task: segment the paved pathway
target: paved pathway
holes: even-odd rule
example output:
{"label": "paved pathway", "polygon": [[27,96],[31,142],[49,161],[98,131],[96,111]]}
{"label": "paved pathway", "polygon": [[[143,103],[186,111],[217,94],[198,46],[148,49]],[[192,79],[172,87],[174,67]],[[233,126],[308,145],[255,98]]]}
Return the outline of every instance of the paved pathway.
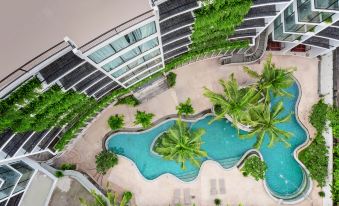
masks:
{"label": "paved pathway", "polygon": [[[251,181],[250,178],[243,178],[240,172],[236,169],[228,171],[217,167],[215,162],[205,163],[201,170],[201,174],[194,183],[182,183],[177,179],[172,177],[164,176],[154,181],[147,181],[140,175],[133,163],[123,158],[119,158],[119,164],[108,172],[105,176],[98,175],[95,170],[95,155],[102,150],[102,139],[110,130],[107,124],[108,117],[114,114],[123,114],[125,117],[126,127],[135,127],[133,123],[136,110],[144,110],[155,114],[155,121],[163,116],[176,113],[175,107],[180,102],[184,102],[189,96],[192,100],[192,104],[197,113],[211,107],[210,101],[202,95],[204,85],[205,86],[215,91],[222,91],[217,80],[228,78],[231,73],[234,73],[239,83],[243,85],[249,84],[255,81],[249,78],[242,70],[242,66],[235,66],[219,65],[216,60],[208,60],[188,65],[176,70],[177,76],[177,83],[175,87],[170,89],[147,102],[134,108],[123,105],[115,106],[109,106],[88,128],[58,160],[60,162],[65,162],[76,163],[79,169],[85,172],[91,176],[100,184],[104,186],[108,180],[116,191],[130,190],[134,193],[137,205],[167,205],[172,202],[174,189],[190,187],[194,195],[197,205],[212,205],[212,200],[216,197],[210,196],[208,185],[209,178],[213,177],[218,178],[223,177],[226,181],[226,185],[227,195],[223,197],[224,201],[233,204],[241,202],[247,205],[256,205],[260,206],[277,205],[268,195],[264,189],[262,182]],[[312,137],[314,134],[314,128],[308,123],[308,116],[312,106],[318,99],[317,91],[318,89],[318,63],[316,59],[288,56],[273,56],[273,62],[282,67],[296,66],[298,69],[295,74],[295,76],[301,84],[303,94],[298,109],[300,119],[309,131]],[[320,189],[314,188],[309,198],[298,205],[321,205],[321,200],[317,194]],[[262,61],[261,64],[254,64],[249,66],[258,71],[262,69]]]}

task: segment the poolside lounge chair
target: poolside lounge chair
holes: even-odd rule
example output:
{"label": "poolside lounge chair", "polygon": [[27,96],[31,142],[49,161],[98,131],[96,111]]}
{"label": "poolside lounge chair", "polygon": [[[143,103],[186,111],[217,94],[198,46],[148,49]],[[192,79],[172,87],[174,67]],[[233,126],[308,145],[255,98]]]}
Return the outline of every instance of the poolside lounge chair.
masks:
{"label": "poolside lounge chair", "polygon": [[216,195],[217,193],[216,183],[216,179],[210,179],[210,183],[211,187],[210,192],[211,195]]}
{"label": "poolside lounge chair", "polygon": [[219,179],[219,190],[220,194],[225,194],[226,193],[225,184],[225,180],[223,179]]}
{"label": "poolside lounge chair", "polygon": [[184,188],[184,204],[187,205],[191,205],[191,200],[190,189],[186,188],[185,190]]}
{"label": "poolside lounge chair", "polygon": [[174,195],[173,204],[175,205],[179,205],[180,203],[180,189],[175,189],[174,191]]}

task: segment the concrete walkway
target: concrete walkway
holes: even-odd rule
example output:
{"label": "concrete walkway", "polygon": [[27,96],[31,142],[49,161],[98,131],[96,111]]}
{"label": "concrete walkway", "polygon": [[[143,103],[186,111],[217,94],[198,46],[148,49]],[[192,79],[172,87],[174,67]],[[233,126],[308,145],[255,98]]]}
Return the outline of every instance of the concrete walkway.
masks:
{"label": "concrete walkway", "polygon": [[[154,121],[166,115],[172,114],[176,113],[175,107],[180,103],[190,97],[196,113],[200,112],[211,107],[209,100],[202,95],[204,86],[216,91],[221,91],[222,89],[218,82],[219,79],[227,79],[231,73],[234,73],[238,81],[242,85],[252,84],[254,80],[248,77],[242,70],[242,66],[235,66],[219,65],[216,60],[207,60],[200,62],[188,65],[176,70],[177,76],[177,82],[176,86],[160,94],[154,98],[134,108],[123,105],[115,106],[109,106],[87,129],[69,148],[57,161],[57,163],[65,162],[76,163],[78,168],[88,174],[100,184],[104,186],[108,180],[115,191],[119,191],[130,190],[136,198],[136,204],[140,206],[145,205],[149,206],[154,205],[165,205],[172,204],[173,194],[174,190],[181,189],[190,188],[195,201],[196,205],[214,205],[212,200],[216,197],[210,195],[208,183],[210,178],[224,178],[226,181],[226,196],[222,197],[224,203],[237,204],[241,202],[246,206],[251,205],[265,206],[270,205],[278,205],[269,196],[265,190],[262,182],[251,181],[251,179],[242,177],[241,173],[236,169],[228,171],[221,168],[214,162],[207,162],[201,169],[201,174],[194,183],[184,183],[173,177],[163,176],[153,181],[145,180],[131,161],[120,157],[118,165],[112,169],[104,176],[97,174],[95,168],[95,155],[102,150],[102,139],[110,130],[107,123],[108,118],[114,114],[123,114],[125,118],[126,127],[136,127],[133,123],[136,110],[140,110],[150,112],[155,114]],[[312,105],[318,101],[318,63],[316,59],[288,56],[273,56],[273,60],[278,66],[285,67],[295,66],[299,69],[295,72],[295,76],[301,84],[302,94],[298,110],[300,119],[309,131],[312,138],[314,135],[314,129],[308,121],[308,116],[310,112]],[[310,197],[298,205],[322,205],[321,200],[317,193],[319,189],[313,187]],[[254,64],[249,66],[258,71],[262,70],[263,61],[259,64]]]}

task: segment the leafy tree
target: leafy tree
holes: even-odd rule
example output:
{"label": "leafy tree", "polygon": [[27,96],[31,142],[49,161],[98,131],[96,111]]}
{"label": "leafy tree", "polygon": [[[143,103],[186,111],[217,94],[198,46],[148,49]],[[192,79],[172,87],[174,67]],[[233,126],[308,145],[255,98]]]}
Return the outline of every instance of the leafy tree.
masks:
{"label": "leafy tree", "polygon": [[252,70],[248,67],[244,67],[244,71],[252,77],[258,80],[257,84],[258,90],[262,92],[265,96],[265,99],[268,104],[270,101],[270,93],[271,91],[274,96],[280,95],[278,96],[290,96],[292,95],[285,91],[285,89],[289,88],[294,82],[294,78],[293,80],[292,73],[297,69],[293,68],[284,69],[282,68],[277,68],[275,64],[273,63],[272,62],[272,55],[270,55],[267,59],[264,65],[264,69],[262,73],[260,74],[253,70]]}
{"label": "leafy tree", "polygon": [[233,73],[228,81],[220,80],[220,83],[223,88],[224,94],[219,94],[214,92],[206,88],[205,87],[204,95],[209,98],[213,105],[219,105],[221,112],[215,117],[213,121],[220,119],[225,117],[225,115],[229,115],[232,119],[233,123],[236,127],[239,122],[243,122],[247,117],[248,110],[252,108],[254,104],[258,102],[259,95],[254,88],[240,88],[235,78]]}
{"label": "leafy tree", "polygon": [[177,75],[175,73],[171,72],[169,72],[166,77],[167,79],[167,83],[169,87],[171,87],[175,86],[176,82],[176,77]]}
{"label": "leafy tree", "polygon": [[146,128],[150,126],[152,122],[152,120],[154,116],[155,115],[151,113],[147,113],[144,111],[140,111],[138,110],[135,116],[135,119],[134,124],[137,125],[141,124],[143,128]]}
{"label": "leafy tree", "polygon": [[254,180],[264,179],[266,170],[267,170],[267,166],[265,162],[260,159],[260,158],[256,156],[251,156],[253,157],[250,157],[246,160],[244,165],[241,169],[242,172],[246,174],[245,176],[250,175],[256,179]]}
{"label": "leafy tree", "polygon": [[160,136],[156,142],[154,147],[154,151],[160,155],[166,160],[173,160],[180,164],[182,169],[186,169],[185,162],[188,161],[192,164],[196,166],[200,166],[201,162],[199,158],[207,157],[207,152],[200,148],[203,143],[201,139],[205,132],[205,130],[203,129],[190,130],[187,124],[179,119],[178,119],[174,125],[167,131]]}
{"label": "leafy tree", "polygon": [[108,118],[108,123],[110,127],[113,131],[116,130],[121,129],[124,125],[124,115],[119,115],[117,114],[113,116],[110,116],[109,120]]}
{"label": "leafy tree", "polygon": [[272,109],[268,105],[260,104],[249,111],[249,116],[246,122],[249,126],[250,125],[252,130],[248,133],[240,136],[242,138],[246,137],[249,138],[256,136],[257,140],[254,146],[255,148],[259,149],[264,139],[266,134],[270,140],[268,147],[272,147],[276,142],[281,142],[285,143],[285,145],[289,147],[290,145],[287,140],[291,137],[293,133],[282,130],[277,127],[277,124],[283,123],[289,121],[291,114],[287,115],[283,117],[278,117],[280,113],[284,110],[283,103],[279,101]]}
{"label": "leafy tree", "polygon": [[98,194],[93,190],[90,192],[94,199],[94,202],[88,202],[84,199],[79,197],[80,203],[83,206],[127,206],[129,203],[132,197],[132,193],[130,192],[124,192],[120,204],[118,202],[118,198],[117,193],[116,193],[109,191],[107,192],[106,197],[101,196],[103,195]]}
{"label": "leafy tree", "polygon": [[195,112],[193,106],[192,108],[191,100],[189,97],[185,102],[181,103],[179,103],[179,104],[176,108],[177,111],[179,116],[183,115],[187,115],[192,114]]}
{"label": "leafy tree", "polygon": [[96,169],[98,173],[102,174],[106,174],[107,170],[108,170],[118,164],[118,160],[117,155],[110,151],[101,151],[100,153],[95,156],[96,160]]}

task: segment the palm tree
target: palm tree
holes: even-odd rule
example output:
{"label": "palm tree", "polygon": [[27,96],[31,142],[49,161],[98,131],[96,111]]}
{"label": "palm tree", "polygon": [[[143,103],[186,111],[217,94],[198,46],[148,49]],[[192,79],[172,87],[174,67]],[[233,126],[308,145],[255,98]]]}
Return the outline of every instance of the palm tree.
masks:
{"label": "palm tree", "polygon": [[262,92],[265,96],[265,101],[266,103],[270,102],[270,97],[269,95],[271,91],[274,96],[280,95],[278,96],[292,96],[288,92],[284,91],[294,83],[294,78],[293,80],[292,73],[297,69],[295,68],[289,68],[285,69],[281,68],[277,68],[275,64],[273,63],[272,62],[272,55],[269,55],[264,65],[264,69],[262,73],[263,74],[260,74],[252,70],[248,67],[244,66],[244,71],[250,76],[256,79],[258,79],[257,86],[258,86],[258,90]]}
{"label": "palm tree", "polygon": [[186,169],[185,162],[188,161],[192,164],[198,167],[202,162],[198,159],[203,157],[207,157],[206,151],[202,150],[201,146],[203,143],[201,139],[205,132],[205,130],[203,129],[190,130],[187,123],[181,121],[180,117],[171,128],[160,136],[154,148],[155,152],[162,156],[165,160],[174,160],[178,163],[180,163],[182,169]]}
{"label": "palm tree", "polygon": [[110,191],[108,191],[106,197],[101,196],[103,195],[98,194],[93,190],[90,192],[94,199],[94,202],[92,203],[87,202],[85,199],[81,198],[79,198],[80,202],[82,206],[123,206],[127,206],[132,197],[132,193],[130,192],[124,192],[120,204],[118,204],[117,198],[117,194]]}
{"label": "palm tree", "polygon": [[248,111],[254,104],[258,102],[259,96],[260,95],[255,88],[251,87],[244,88],[240,88],[232,73],[228,81],[220,80],[219,82],[223,88],[224,94],[219,94],[214,92],[210,90],[205,87],[204,95],[209,98],[212,104],[216,105],[220,105],[221,112],[211,121],[214,121],[225,117],[226,114],[230,116],[234,125],[237,126],[238,122],[242,122],[246,118]]}
{"label": "palm tree", "polygon": [[288,148],[290,145],[287,140],[293,136],[291,132],[284,131],[278,128],[276,124],[283,123],[289,121],[291,114],[285,116],[280,118],[279,115],[284,109],[282,100],[273,107],[271,112],[269,105],[261,104],[255,107],[249,111],[249,117],[246,122],[250,125],[252,130],[248,133],[240,136],[242,138],[246,137],[250,138],[257,135],[257,140],[254,146],[258,150],[261,146],[264,140],[266,134],[270,140],[268,147],[272,147],[276,142],[283,142]]}

